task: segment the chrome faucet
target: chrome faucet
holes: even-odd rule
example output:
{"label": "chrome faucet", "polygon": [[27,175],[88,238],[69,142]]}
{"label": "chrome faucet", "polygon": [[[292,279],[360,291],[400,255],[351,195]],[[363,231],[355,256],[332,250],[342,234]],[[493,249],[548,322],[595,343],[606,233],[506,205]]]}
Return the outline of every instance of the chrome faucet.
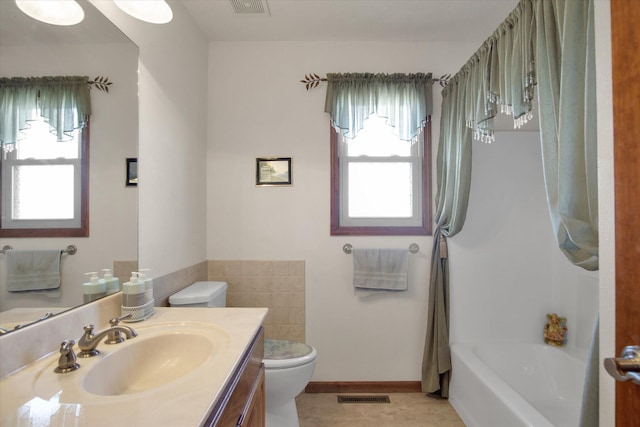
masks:
{"label": "chrome faucet", "polygon": [[84,327],[84,334],[78,342],[78,346],[81,350],[78,354],[79,357],[85,358],[94,356],[99,354],[99,352],[96,348],[101,340],[106,336],[105,344],[113,344],[120,343],[126,339],[122,337],[123,333],[127,340],[136,337],[137,335],[136,331],[129,326],[119,325],[119,322],[123,319],[128,317],[132,314],[127,315],[119,318],[114,318],[109,321],[111,327],[93,335],[94,325],[88,325]]}

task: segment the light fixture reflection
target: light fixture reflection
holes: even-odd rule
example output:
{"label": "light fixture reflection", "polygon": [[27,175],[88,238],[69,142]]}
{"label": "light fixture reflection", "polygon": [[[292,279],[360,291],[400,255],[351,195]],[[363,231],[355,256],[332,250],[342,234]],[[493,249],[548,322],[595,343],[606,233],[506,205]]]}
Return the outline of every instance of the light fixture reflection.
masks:
{"label": "light fixture reflection", "polygon": [[173,14],[170,6],[163,0],[114,0],[114,3],[123,11],[133,17],[146,22],[157,24],[162,24],[170,22],[173,18]]}
{"label": "light fixture reflection", "polygon": [[45,1],[37,0],[15,0],[15,3],[22,12],[35,19],[50,24],[64,26],[76,25],[84,19],[84,12],[81,6],[74,0],[49,0]]}

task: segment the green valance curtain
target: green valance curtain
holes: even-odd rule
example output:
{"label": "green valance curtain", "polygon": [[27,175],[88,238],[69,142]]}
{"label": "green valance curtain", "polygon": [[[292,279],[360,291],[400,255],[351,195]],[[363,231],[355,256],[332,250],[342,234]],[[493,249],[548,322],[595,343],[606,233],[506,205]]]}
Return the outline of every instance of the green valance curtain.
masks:
{"label": "green valance curtain", "polygon": [[515,129],[532,117],[532,101],[536,92],[539,110],[545,182],[549,209],[556,238],[561,249],[571,262],[588,270],[598,270],[598,256],[595,74],[594,59],[593,0],[521,0],[507,18],[443,89],[441,128],[438,152],[436,211],[437,230],[434,234],[434,251],[432,259],[428,321],[423,360],[423,391],[447,396],[450,361],[448,342],[449,309],[448,292],[448,262],[445,240],[461,230],[465,220],[470,184],[472,139],[488,142],[493,141],[493,119],[500,111],[513,116]]}
{"label": "green valance curtain", "polygon": [[431,73],[400,74],[346,73],[331,73],[327,76],[327,87],[325,103],[325,111],[331,114],[332,123],[346,138],[354,138],[364,125],[364,120],[373,114],[386,118],[388,123],[394,130],[394,134],[404,141],[413,140],[423,126],[427,118],[432,112],[432,89],[433,79]]}
{"label": "green valance curtain", "polygon": [[56,134],[58,140],[62,141],[68,138],[68,134],[74,130],[86,126],[88,118],[91,114],[91,108],[88,77],[66,76],[58,77],[28,77],[0,78],[0,143],[5,151],[11,151],[17,141],[21,139],[20,131],[28,128],[28,121],[43,118],[50,126],[52,133]]}

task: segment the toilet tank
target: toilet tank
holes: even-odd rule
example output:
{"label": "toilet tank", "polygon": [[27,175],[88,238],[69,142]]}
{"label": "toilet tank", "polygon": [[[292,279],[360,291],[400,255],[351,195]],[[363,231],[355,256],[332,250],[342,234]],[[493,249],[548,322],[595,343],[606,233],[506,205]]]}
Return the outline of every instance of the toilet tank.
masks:
{"label": "toilet tank", "polygon": [[226,307],[226,297],[227,283],[215,281],[198,281],[176,293],[169,297],[169,305],[173,307]]}

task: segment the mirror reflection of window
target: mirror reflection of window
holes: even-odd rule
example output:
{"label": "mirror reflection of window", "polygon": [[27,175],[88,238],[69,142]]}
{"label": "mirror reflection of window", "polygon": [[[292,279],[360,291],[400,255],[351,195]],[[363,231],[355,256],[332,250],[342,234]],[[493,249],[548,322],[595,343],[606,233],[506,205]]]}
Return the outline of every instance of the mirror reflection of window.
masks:
{"label": "mirror reflection of window", "polygon": [[85,153],[84,144],[88,144],[87,137],[83,138],[83,134],[89,133],[79,130],[69,133],[63,141],[56,141],[56,135],[51,133],[49,126],[44,120],[29,121],[30,128],[21,131],[22,138],[17,142],[13,150],[4,154],[2,165],[2,230],[31,230],[30,236],[45,230],[76,229],[75,233],[82,228],[82,198],[87,196],[82,193],[82,178],[87,159],[81,157]]}

